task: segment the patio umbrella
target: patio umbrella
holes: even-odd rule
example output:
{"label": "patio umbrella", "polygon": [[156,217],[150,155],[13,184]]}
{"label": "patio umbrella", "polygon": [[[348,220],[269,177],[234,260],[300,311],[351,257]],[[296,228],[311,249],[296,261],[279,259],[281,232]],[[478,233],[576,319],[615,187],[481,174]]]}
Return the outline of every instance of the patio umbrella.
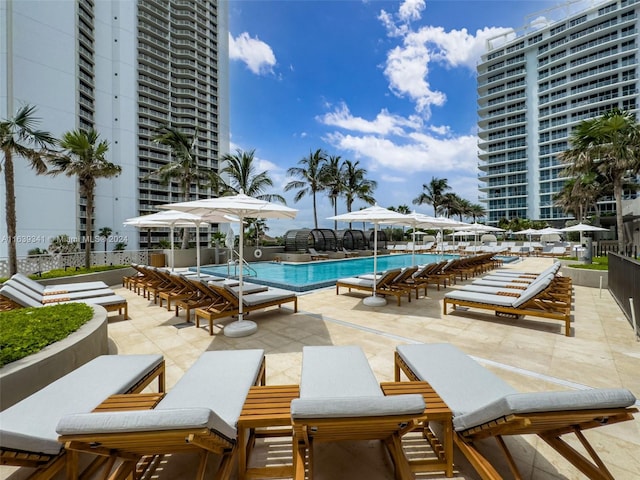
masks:
{"label": "patio umbrella", "polygon": [[608,229],[581,223],[568,227],[561,229],[562,232],[580,232],[580,244],[583,245],[583,232],[609,231]]}
{"label": "patio umbrella", "polygon": [[[381,222],[385,224],[398,225],[410,226],[412,229],[412,265],[415,265],[415,236],[419,234],[416,232],[416,228],[420,227],[424,227],[432,217],[422,214],[421,214],[414,211],[409,214],[403,215],[403,218],[393,219],[387,221]],[[426,234],[426,232],[419,232],[422,234]]]}
{"label": "patio umbrella", "polygon": [[364,222],[373,223],[374,227],[374,255],[373,290],[372,296],[365,298],[362,302],[368,306],[381,306],[386,304],[386,300],[382,297],[376,297],[377,253],[377,239],[378,225],[382,223],[387,224],[397,223],[401,220],[407,221],[407,216],[397,212],[375,205],[374,206],[336,216],[328,217],[329,220],[333,220],[349,222]]}
{"label": "patio umbrella", "polygon": [[522,230],[521,231],[513,232],[515,234],[519,234],[528,235],[529,239],[529,243],[531,243],[531,238],[533,234],[538,234],[538,230],[530,228]]}
{"label": "patio umbrella", "polygon": [[468,224],[463,227],[458,228],[466,231],[473,232],[474,238],[474,252],[477,247],[477,237],[478,233],[487,233],[492,232],[505,231],[500,228],[482,224],[476,223]]}
{"label": "patio umbrella", "polygon": [[[209,225],[199,216],[173,210],[169,210],[131,218],[124,221],[123,224],[141,228],[170,227],[170,236],[171,250],[170,267],[173,272],[174,269],[174,229],[177,227],[196,227],[196,238],[199,238],[199,229],[201,225]],[[198,277],[200,274],[200,254],[199,241],[197,241],[197,269]],[[222,218],[220,223],[229,221]]]}
{"label": "patio umbrella", "polygon": [[[260,218],[267,219],[274,218],[294,219],[298,210],[245,195],[242,191],[240,194],[192,201],[160,206],[159,208],[173,209],[202,216],[204,220],[210,219],[210,215],[233,215],[238,217],[238,221],[242,222],[244,218]],[[257,329],[257,323],[250,321],[244,320],[243,315],[243,240],[244,230],[241,225],[239,235],[239,254],[240,260],[238,296],[239,309],[238,320],[224,327],[224,335],[232,337],[239,337],[253,334]]]}

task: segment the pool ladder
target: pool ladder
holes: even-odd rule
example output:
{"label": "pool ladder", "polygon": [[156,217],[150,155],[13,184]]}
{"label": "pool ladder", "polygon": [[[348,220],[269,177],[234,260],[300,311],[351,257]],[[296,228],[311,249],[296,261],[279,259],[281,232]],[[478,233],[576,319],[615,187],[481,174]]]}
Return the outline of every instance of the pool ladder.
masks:
{"label": "pool ladder", "polygon": [[[238,259],[233,259],[227,263],[227,275],[237,277],[238,275],[239,256],[239,252],[232,250],[232,257],[238,257]],[[243,275],[252,276],[257,276],[257,271],[250,266],[247,261],[243,259],[242,261],[243,265]]]}

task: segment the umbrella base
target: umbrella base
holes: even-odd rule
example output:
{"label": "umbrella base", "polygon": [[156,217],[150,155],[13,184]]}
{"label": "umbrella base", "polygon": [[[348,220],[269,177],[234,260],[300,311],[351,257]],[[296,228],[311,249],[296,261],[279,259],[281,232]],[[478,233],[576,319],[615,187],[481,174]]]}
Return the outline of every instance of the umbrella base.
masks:
{"label": "umbrella base", "polygon": [[255,322],[248,320],[239,320],[231,323],[225,326],[223,332],[225,336],[230,337],[241,337],[248,336],[254,334],[257,330],[257,325]]}
{"label": "umbrella base", "polygon": [[367,306],[383,306],[387,304],[387,300],[383,297],[377,296],[372,296],[367,297],[363,300],[363,304]]}

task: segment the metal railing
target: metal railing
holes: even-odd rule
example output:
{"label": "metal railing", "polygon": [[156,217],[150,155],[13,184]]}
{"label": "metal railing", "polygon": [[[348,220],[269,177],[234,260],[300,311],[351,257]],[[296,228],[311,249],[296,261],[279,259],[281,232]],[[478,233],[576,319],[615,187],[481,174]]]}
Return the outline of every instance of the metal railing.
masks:
{"label": "metal railing", "polygon": [[[240,261],[239,259],[240,255],[238,251],[232,249],[232,258],[227,263],[227,275],[237,277],[238,275],[238,268]],[[257,271],[250,266],[246,260],[247,259],[242,259],[243,267],[243,275],[252,276],[257,276]],[[233,267],[233,273],[231,273],[232,265]],[[234,257],[238,257],[235,260]]]}
{"label": "metal railing", "polygon": [[608,282],[609,290],[631,324],[637,336],[640,331],[640,262],[630,258],[622,256],[616,253],[609,252],[608,257]]}
{"label": "metal railing", "polygon": [[[71,253],[59,254],[30,255],[25,257],[18,257],[18,261],[17,266],[18,272],[26,275],[39,274],[55,269],[74,270],[84,267],[85,252],[81,251]],[[153,253],[162,253],[162,250],[125,250],[123,251],[97,251],[91,252],[91,266],[128,265],[132,263],[149,264],[149,255]],[[9,277],[9,264],[7,258],[0,258],[0,278],[4,278]]]}

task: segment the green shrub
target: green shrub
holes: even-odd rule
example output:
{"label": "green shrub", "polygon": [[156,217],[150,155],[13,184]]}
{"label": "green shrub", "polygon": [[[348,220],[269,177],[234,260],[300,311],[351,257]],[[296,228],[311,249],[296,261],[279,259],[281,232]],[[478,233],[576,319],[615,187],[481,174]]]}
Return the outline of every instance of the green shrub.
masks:
{"label": "green shrub", "polygon": [[65,304],[40,307],[17,309],[0,313],[0,367],[42,350],[46,346],[63,339],[78,329],[93,317],[93,310],[89,305],[82,303]]}
{"label": "green shrub", "polygon": [[94,266],[89,269],[85,269],[84,267],[80,267],[77,269],[74,267],[67,267],[67,269],[56,269],[45,272],[41,274],[33,274],[28,276],[33,279],[49,279],[72,276],[91,273],[120,269],[129,267],[127,265],[106,265],[102,266]]}

